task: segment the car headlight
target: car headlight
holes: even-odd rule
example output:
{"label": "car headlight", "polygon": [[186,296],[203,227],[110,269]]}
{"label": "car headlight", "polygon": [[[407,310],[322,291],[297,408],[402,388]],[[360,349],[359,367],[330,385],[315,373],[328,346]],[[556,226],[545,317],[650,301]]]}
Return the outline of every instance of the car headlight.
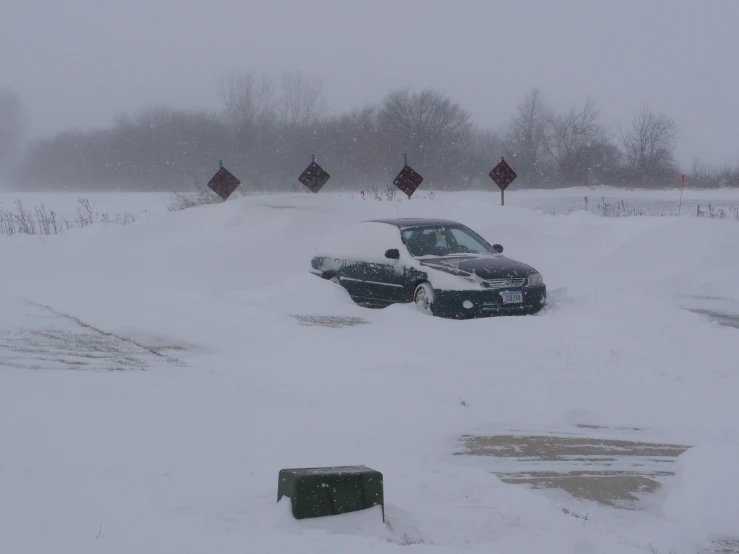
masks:
{"label": "car headlight", "polygon": [[538,272],[533,274],[529,275],[527,282],[527,286],[531,287],[535,286],[539,286],[544,284],[543,276]]}
{"label": "car headlight", "polygon": [[313,268],[317,270],[321,268],[324,264],[324,258],[320,257],[315,257],[311,260],[311,264]]}

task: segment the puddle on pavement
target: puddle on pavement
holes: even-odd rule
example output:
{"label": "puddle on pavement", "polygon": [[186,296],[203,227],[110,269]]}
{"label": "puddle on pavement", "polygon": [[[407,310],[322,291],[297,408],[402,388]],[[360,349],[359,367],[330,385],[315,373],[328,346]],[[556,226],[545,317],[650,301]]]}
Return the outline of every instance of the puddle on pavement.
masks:
{"label": "puddle on pavement", "polygon": [[500,457],[533,458],[544,461],[571,460],[573,455],[588,458],[595,456],[642,456],[655,457],[664,456],[673,458],[685,451],[685,447],[674,445],[585,437],[539,436],[530,436],[502,435],[489,437],[467,436],[461,437],[467,450],[464,454],[493,456]]}
{"label": "puddle on pavement", "polygon": [[523,484],[528,485],[535,489],[560,489],[575,497],[598,502],[605,505],[627,508],[625,504],[639,501],[637,494],[645,494],[655,492],[660,485],[658,481],[642,476],[607,475],[596,473],[594,475],[582,476],[576,476],[567,474],[554,477],[540,477],[533,475],[523,478],[516,478],[500,477],[503,482],[509,484]]}
{"label": "puddle on pavement", "polygon": [[[660,487],[661,481],[674,475],[673,465],[676,458],[690,447],[681,445],[601,438],[588,436],[522,435],[475,436],[467,435],[460,438],[464,449],[455,454],[495,458],[495,469],[493,473],[506,483],[524,485],[536,489],[559,489],[575,497],[618,508],[633,509],[640,496],[654,492]],[[597,426],[580,425],[579,428],[603,429]]]}
{"label": "puddle on pavement", "polygon": [[330,328],[337,328],[365,324],[369,324],[368,320],[359,317],[343,316],[322,316],[300,315],[292,315],[301,325],[308,326],[318,326]]}

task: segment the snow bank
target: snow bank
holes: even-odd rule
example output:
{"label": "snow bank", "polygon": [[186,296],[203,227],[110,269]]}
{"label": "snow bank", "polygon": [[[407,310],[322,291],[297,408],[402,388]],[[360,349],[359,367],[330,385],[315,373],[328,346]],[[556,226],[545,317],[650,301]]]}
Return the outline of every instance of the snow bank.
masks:
{"label": "snow bank", "polygon": [[692,447],[678,458],[675,479],[670,485],[664,507],[665,516],[698,533],[705,533],[715,539],[739,539],[739,444],[708,444]]}
{"label": "snow bank", "polygon": [[[650,540],[669,547],[676,521],[684,521],[702,489],[675,489],[663,515],[635,530],[628,516],[596,513],[586,521],[563,513],[558,498],[503,484],[474,458],[453,455],[463,433],[573,432],[573,424],[637,427],[654,439],[697,445],[716,437],[739,442],[739,344],[736,331],[679,308],[678,296],[708,294],[721,300],[737,294],[739,247],[736,222],[664,218],[603,219],[583,212],[557,217],[520,206],[499,207],[495,193],[438,194],[434,201],[370,202],[330,194],[244,198],[176,213],[153,213],[127,227],[96,225],[51,237],[1,237],[0,355],[0,551],[15,552],[316,552],[372,552],[413,550],[433,552],[645,552]],[[551,292],[550,305],[538,316],[456,322],[427,317],[404,305],[373,311],[355,306],[340,287],[309,274],[311,255],[322,241],[363,220],[398,216],[455,218],[505,247],[505,254],[540,269]],[[385,474],[388,525],[379,527],[370,515],[296,523],[276,503],[277,473],[283,467],[366,464]],[[95,328],[148,348],[145,371],[63,371],[56,354],[45,341],[51,335],[85,344]],[[725,531],[736,505],[714,491],[725,510],[695,530]],[[698,475],[706,479],[724,469],[700,461]],[[42,312],[23,303],[25,298],[73,318]],[[43,371],[18,369],[20,355],[25,366],[43,360]],[[106,343],[91,342],[90,360]],[[337,316],[337,325],[327,324],[315,316]],[[182,361],[176,366],[154,351]]]}

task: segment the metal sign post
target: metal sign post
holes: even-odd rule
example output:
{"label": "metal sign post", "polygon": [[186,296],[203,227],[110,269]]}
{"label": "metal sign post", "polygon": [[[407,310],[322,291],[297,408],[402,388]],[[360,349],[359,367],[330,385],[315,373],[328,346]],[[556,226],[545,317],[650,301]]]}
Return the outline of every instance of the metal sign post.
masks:
{"label": "metal sign post", "polygon": [[233,174],[223,167],[222,160],[219,160],[219,169],[207,184],[208,188],[214,191],[223,201],[227,200],[240,184],[240,180],[236,178]]}
{"label": "metal sign post", "polygon": [[302,174],[297,179],[310,191],[317,194],[330,178],[330,175],[320,166],[315,161],[315,155],[312,155],[312,161]]}
{"label": "metal sign post", "polygon": [[407,154],[404,154],[404,166],[392,183],[408,196],[409,200],[423,180],[423,177],[409,166],[407,160]]}
{"label": "metal sign post", "polygon": [[504,190],[516,179],[517,175],[507,162],[505,162],[504,158],[501,158],[501,162],[491,171],[489,175],[493,181],[497,184],[501,191],[501,206],[504,206]]}

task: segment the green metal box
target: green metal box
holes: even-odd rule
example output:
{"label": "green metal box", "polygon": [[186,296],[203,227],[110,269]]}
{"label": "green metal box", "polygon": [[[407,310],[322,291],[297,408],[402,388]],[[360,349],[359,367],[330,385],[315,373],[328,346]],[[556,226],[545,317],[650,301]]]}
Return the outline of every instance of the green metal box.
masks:
{"label": "green metal box", "polygon": [[281,469],[279,473],[277,502],[284,496],[291,499],[293,516],[297,519],[311,518],[346,513],[371,508],[377,505],[381,506],[384,520],[384,497],[382,473],[364,466],[340,466],[332,467]]}

